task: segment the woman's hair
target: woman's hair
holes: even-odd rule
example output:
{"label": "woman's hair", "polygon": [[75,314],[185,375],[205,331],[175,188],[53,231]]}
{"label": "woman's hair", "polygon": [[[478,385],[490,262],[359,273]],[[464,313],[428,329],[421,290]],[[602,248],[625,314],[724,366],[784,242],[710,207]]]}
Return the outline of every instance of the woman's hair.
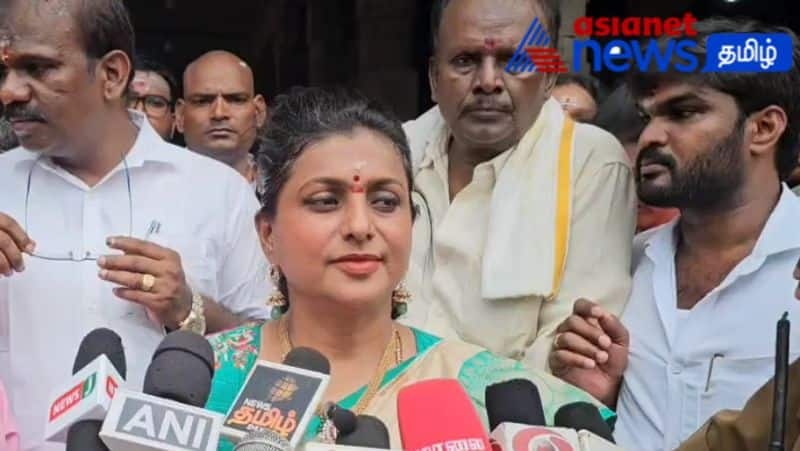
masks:
{"label": "woman's hair", "polygon": [[[270,221],[276,217],[279,197],[291,174],[296,161],[309,146],[332,136],[353,134],[359,128],[371,131],[384,137],[391,142],[401,157],[409,189],[412,219],[417,215],[411,197],[413,186],[410,148],[401,123],[392,113],[355,91],[343,88],[327,89],[312,87],[294,87],[287,93],[276,97],[270,109],[270,116],[261,133],[256,156],[258,171],[258,191],[263,213]],[[288,300],[288,292],[285,278],[281,276],[278,288]]]}

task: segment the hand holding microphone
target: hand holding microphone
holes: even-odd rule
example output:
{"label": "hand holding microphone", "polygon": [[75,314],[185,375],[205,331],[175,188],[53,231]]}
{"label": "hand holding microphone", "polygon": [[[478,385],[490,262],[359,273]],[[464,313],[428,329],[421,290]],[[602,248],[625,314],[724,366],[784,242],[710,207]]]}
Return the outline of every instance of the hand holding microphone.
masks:
{"label": "hand holding microphone", "polygon": [[572,315],[558,326],[549,358],[549,363],[553,374],[583,389],[605,404],[611,406],[615,405],[619,388],[628,359],[630,340],[628,332],[617,317],[606,312],[598,305],[585,299],[580,299],[575,302]]}

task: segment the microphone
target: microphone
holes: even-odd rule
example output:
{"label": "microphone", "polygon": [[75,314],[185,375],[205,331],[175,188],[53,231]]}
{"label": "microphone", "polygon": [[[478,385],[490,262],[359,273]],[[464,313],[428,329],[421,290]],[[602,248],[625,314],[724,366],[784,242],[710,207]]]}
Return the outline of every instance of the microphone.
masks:
{"label": "microphone", "polygon": [[289,451],[293,449],[287,440],[277,433],[269,430],[251,432],[247,435],[234,447],[233,451]]}
{"label": "microphone", "polygon": [[622,450],[614,445],[610,429],[605,423],[596,407],[589,403],[577,402],[563,406],[555,415],[556,427],[547,427],[539,392],[535,384],[527,379],[516,379],[488,386],[485,393],[487,412],[492,431],[492,443],[497,450],[540,449],[549,449],[583,451],[617,451]]}
{"label": "microphone", "polygon": [[360,447],[378,449],[390,449],[390,443],[389,433],[385,424],[379,419],[373,416],[365,415],[360,415],[355,418],[355,427],[350,433],[342,434],[341,430],[336,440],[336,444],[354,447]]}
{"label": "microphone", "polygon": [[233,442],[241,441],[248,433],[255,431],[274,431],[289,441],[291,448],[297,447],[322,398],[329,381],[330,363],[323,355],[314,349],[298,347],[289,352],[281,365],[265,361],[258,361],[247,377],[236,399],[225,417],[222,434]]}
{"label": "microphone", "polygon": [[776,344],[775,367],[772,420],[770,434],[769,451],[784,451],[785,447],[785,436],[788,384],[789,337],[790,325],[788,318],[788,312],[785,312],[777,324],[776,331]]}
{"label": "microphone", "polygon": [[527,425],[546,425],[545,417],[539,392],[535,384],[528,379],[515,379],[487,386],[485,390],[485,401],[490,430],[494,430],[502,423],[515,423]]}
{"label": "microphone", "polygon": [[112,403],[99,435],[111,451],[151,451],[168,450],[216,451],[222,424],[222,415],[202,409],[209,396],[214,369],[213,349],[203,336],[184,331],[176,331],[167,335],[158,346],[145,375],[144,394],[126,390],[119,390]]}
{"label": "microphone", "polygon": [[431,379],[402,388],[398,394],[397,403],[400,434],[403,449],[409,451],[420,451],[426,449],[456,449],[464,451],[490,450],[489,440],[479,417],[469,397],[459,383],[453,379]]}
{"label": "microphone", "polygon": [[575,402],[563,406],[557,411],[554,417],[554,423],[556,427],[560,427],[582,431],[587,431],[611,443],[615,443],[610,426],[604,421],[597,407],[590,403],[586,402]]}
{"label": "microphone", "polygon": [[100,425],[118,388],[124,381],[126,374],[126,367],[124,351],[120,336],[107,328],[98,328],[86,335],[81,342],[73,365],[72,376],[68,381],[51,392],[51,400],[45,431],[48,440],[65,443],[68,450],[106,450],[97,435]]}
{"label": "microphone", "polygon": [[191,406],[204,407],[209,395],[214,371],[214,353],[208,341],[202,336],[186,331],[176,331],[167,335],[159,345],[154,353],[153,357],[144,379],[143,393],[175,401]]}
{"label": "microphone", "polygon": [[350,434],[357,428],[357,417],[352,411],[342,408],[335,404],[331,403],[331,404],[326,411],[326,416],[332,421],[338,432],[339,437]]}

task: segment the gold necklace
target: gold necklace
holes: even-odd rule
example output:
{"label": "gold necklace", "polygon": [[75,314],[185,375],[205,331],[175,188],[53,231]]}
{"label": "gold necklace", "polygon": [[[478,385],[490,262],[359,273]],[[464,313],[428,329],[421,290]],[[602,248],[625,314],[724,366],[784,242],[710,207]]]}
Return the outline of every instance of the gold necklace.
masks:
{"label": "gold necklace", "polygon": [[[394,366],[399,365],[403,359],[403,355],[402,340],[399,331],[393,323],[392,328],[392,337],[387,344],[377,369],[370,381],[363,396],[361,397],[352,410],[357,415],[362,414],[366,409],[369,403],[377,392],[386,372],[393,366],[392,357],[394,357]],[[282,360],[294,348],[290,338],[287,315],[283,315],[278,322],[278,331],[282,354]],[[316,412],[320,417],[321,423],[325,423],[325,414],[323,405]]]}

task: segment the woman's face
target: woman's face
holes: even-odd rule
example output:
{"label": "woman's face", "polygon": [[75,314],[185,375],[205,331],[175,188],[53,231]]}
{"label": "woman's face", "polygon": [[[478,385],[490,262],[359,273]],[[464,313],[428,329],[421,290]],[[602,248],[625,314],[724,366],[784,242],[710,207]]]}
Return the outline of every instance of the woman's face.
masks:
{"label": "woman's face", "polygon": [[271,263],[278,266],[286,278],[292,303],[305,299],[330,301],[354,307],[370,304],[377,308],[390,309],[391,292],[405,275],[408,265],[411,243],[412,218],[408,184],[400,154],[388,139],[367,129],[358,128],[351,134],[335,135],[308,146],[294,164],[288,179],[279,195],[275,217],[271,222],[263,218],[259,220],[259,233],[266,253]]}

